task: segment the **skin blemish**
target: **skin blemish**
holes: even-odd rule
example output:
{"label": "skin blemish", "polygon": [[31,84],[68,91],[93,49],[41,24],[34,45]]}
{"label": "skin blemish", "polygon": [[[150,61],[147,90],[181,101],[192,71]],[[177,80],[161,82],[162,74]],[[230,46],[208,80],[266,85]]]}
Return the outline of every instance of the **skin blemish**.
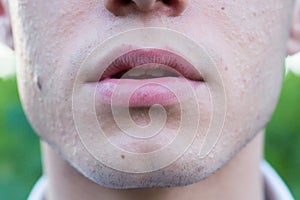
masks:
{"label": "skin blemish", "polygon": [[42,90],[42,83],[41,79],[37,74],[36,76],[35,74],[34,79],[35,84],[40,91]]}
{"label": "skin blemish", "polygon": [[221,10],[225,10],[225,7],[221,7]]}
{"label": "skin blemish", "polygon": [[124,159],[126,157],[123,155],[121,155],[121,158]]}
{"label": "skin blemish", "polygon": [[37,86],[39,90],[42,90],[42,86],[40,78],[38,76],[37,81]]}

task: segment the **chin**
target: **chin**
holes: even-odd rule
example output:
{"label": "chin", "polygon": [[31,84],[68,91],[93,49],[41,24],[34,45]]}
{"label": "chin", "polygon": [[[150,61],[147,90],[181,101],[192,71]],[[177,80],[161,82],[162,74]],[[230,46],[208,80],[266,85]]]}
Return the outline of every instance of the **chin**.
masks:
{"label": "chin", "polygon": [[182,187],[200,182],[211,176],[227,162],[228,162],[233,155],[228,157],[222,156],[213,158],[207,157],[203,159],[192,157],[193,152],[189,151],[175,162],[164,168],[155,171],[144,173],[131,173],[119,171],[106,166],[94,159],[86,152],[79,152],[80,155],[76,157],[64,157],[65,160],[82,175],[91,181],[103,187],[113,189],[131,189],[154,188],[161,188]]}

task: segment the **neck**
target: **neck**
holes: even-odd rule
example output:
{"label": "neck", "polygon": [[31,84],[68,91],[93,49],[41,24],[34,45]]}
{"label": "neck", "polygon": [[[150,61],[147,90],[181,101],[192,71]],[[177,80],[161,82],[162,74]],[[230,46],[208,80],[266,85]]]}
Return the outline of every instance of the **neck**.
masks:
{"label": "neck", "polygon": [[125,200],[133,200],[137,199],[152,200],[180,200],[184,199],[197,200],[202,199],[209,200],[213,199],[234,200],[248,200],[252,199],[263,200],[263,187],[262,178],[259,170],[259,166],[262,158],[263,140],[263,133],[260,133],[240,152],[228,163],[214,174],[204,180],[194,184],[182,187],[168,188],[157,188],[135,189],[123,190],[106,188],[96,184],[79,173],[51,149],[46,143],[42,143],[42,150],[44,161],[44,169],[48,184],[46,200],[75,199],[86,199]]}

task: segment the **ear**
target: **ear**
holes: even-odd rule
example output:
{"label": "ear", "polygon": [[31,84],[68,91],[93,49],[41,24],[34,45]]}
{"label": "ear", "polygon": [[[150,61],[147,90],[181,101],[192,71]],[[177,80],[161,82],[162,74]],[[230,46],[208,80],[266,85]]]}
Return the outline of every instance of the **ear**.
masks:
{"label": "ear", "polygon": [[11,48],[13,48],[13,40],[11,27],[9,13],[8,9],[8,5],[7,0],[0,0],[0,43],[3,43]]}
{"label": "ear", "polygon": [[290,35],[287,46],[287,54],[290,55],[294,54],[300,51],[300,0],[296,0],[295,3],[295,7],[292,21]]}

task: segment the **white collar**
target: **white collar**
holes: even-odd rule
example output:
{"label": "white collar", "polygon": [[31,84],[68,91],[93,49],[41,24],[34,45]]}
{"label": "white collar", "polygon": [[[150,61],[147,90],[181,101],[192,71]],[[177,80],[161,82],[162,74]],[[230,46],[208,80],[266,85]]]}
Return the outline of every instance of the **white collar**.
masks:
{"label": "white collar", "polygon": [[266,200],[294,200],[294,199],[285,183],[283,181],[276,172],[270,165],[270,164],[265,161],[264,160],[261,164],[260,169],[263,175],[264,179],[264,183],[266,198]]}

